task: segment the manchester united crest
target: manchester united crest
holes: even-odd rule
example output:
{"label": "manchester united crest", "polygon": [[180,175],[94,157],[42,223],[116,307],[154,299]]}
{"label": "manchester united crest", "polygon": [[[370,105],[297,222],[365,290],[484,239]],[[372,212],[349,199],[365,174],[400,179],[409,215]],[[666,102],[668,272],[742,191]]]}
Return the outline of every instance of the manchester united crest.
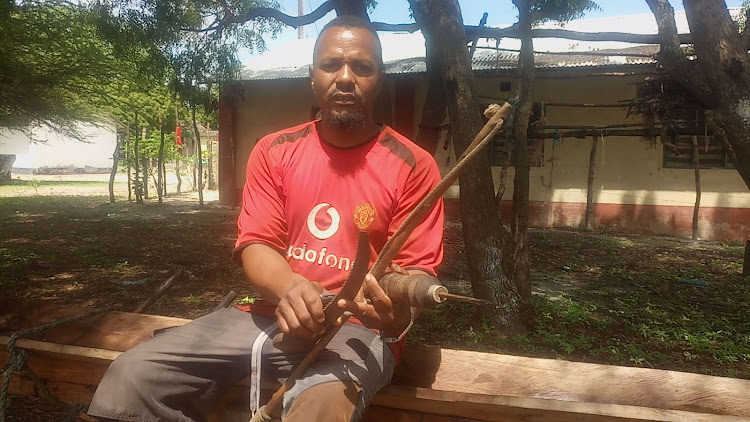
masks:
{"label": "manchester united crest", "polygon": [[366,230],[371,225],[375,218],[375,210],[373,206],[368,203],[364,203],[357,206],[355,210],[354,215],[355,223],[360,230]]}

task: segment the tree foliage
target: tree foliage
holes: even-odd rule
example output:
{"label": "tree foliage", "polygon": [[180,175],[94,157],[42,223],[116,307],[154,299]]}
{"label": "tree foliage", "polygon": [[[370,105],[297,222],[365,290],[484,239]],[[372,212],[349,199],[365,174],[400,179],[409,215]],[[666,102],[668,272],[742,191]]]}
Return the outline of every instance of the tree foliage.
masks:
{"label": "tree foliage", "polygon": [[1,0],[0,5],[0,91],[0,127],[23,128],[33,123],[44,123],[62,132],[75,133],[73,121],[78,120],[93,121],[100,117],[96,105],[105,102],[109,96],[109,81],[117,81],[120,69],[112,57],[112,45],[100,38],[89,12],[84,8],[67,3],[48,1],[30,1],[18,3],[8,0]]}

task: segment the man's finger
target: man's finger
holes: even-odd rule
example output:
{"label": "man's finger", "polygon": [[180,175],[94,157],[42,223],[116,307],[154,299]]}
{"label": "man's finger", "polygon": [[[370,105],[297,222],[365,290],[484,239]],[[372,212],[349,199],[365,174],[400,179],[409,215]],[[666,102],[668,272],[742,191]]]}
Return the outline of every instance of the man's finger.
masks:
{"label": "man's finger", "polygon": [[[289,303],[299,324],[304,327],[312,333],[318,332],[323,328],[321,323],[317,321],[311,314],[307,302],[304,297],[297,295],[288,298]],[[316,300],[320,301],[319,296]]]}
{"label": "man's finger", "polygon": [[378,314],[392,316],[393,306],[392,301],[380,286],[375,278],[370,273],[365,277],[364,288],[365,295],[370,301]]}

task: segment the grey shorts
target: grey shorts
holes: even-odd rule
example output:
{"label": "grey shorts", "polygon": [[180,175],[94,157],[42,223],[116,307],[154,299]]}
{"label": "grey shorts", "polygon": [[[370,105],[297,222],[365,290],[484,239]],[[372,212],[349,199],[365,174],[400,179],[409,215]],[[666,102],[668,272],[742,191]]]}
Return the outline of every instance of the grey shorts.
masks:
{"label": "grey shorts", "polygon": [[[250,375],[252,343],[260,333],[275,322],[275,318],[254,315],[234,309],[224,309],[162,333],[126,352],[113,362],[96,391],[88,412],[92,416],[139,422],[173,421],[178,422],[192,422],[205,421],[224,392],[238,381]],[[362,326],[346,323],[301,380],[283,396],[284,415],[297,396],[314,385],[332,381],[353,381],[359,384],[362,390],[353,420],[357,420],[373,396],[390,382],[395,363],[392,353],[376,334]],[[262,377],[283,381],[307,353],[285,353],[275,347],[269,339],[262,347]]]}

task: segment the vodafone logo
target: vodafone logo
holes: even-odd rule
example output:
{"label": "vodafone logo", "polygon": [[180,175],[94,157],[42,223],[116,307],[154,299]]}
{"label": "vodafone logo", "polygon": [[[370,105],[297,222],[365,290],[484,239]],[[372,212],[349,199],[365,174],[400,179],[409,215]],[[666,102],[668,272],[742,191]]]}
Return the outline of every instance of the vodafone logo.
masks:
{"label": "vodafone logo", "polygon": [[[322,203],[314,206],[307,218],[307,225],[308,229],[312,235],[321,240],[327,239],[333,236],[338,231],[340,223],[340,215],[338,211],[328,203]],[[318,216],[324,208],[330,220],[330,224],[325,225],[325,217],[321,215],[320,222]]]}

